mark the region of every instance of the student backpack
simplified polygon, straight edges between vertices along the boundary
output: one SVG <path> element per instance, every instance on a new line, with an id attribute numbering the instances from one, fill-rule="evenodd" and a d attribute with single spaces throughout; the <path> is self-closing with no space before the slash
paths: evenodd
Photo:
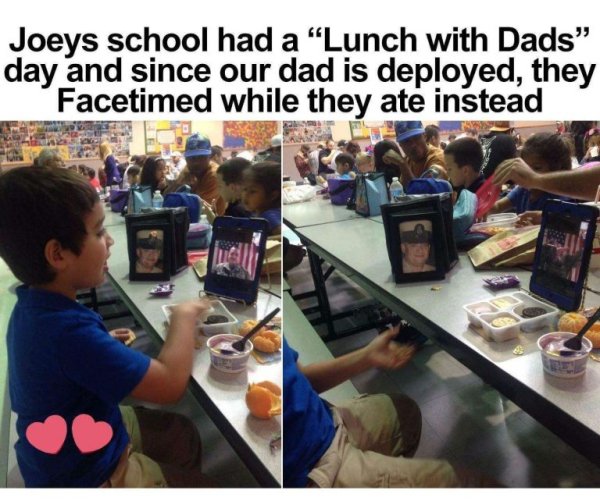
<path id="1" fill-rule="evenodd" d="M 175 193 L 169 193 L 164 197 L 163 206 L 164 208 L 185 207 L 188 209 L 189 218 L 191 223 L 198 223 L 200 219 L 202 204 L 202 200 L 198 195 L 191 193 L 191 189 L 187 184 L 178 189 Z"/>

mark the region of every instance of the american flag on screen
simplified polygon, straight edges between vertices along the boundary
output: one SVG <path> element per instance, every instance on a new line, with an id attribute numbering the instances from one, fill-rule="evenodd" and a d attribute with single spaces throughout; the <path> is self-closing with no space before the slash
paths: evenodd
<path id="1" fill-rule="evenodd" d="M 244 243 L 227 240 L 219 240 L 216 244 L 216 255 L 213 263 L 216 264 L 227 262 L 229 251 L 232 247 L 237 247 L 240 253 L 240 265 L 246 269 L 253 280 L 257 264 L 258 250 L 258 245 L 256 244 L 256 240 L 250 243 Z"/>
<path id="2" fill-rule="evenodd" d="M 547 244 L 555 246 L 556 250 L 556 257 L 560 260 L 569 259 L 573 261 L 573 265 L 569 273 L 568 280 L 575 282 L 578 280 L 581 266 L 581 259 L 584 246 L 585 230 L 583 230 L 578 233 L 567 233 L 553 229 L 549 229 L 547 235 Z"/>

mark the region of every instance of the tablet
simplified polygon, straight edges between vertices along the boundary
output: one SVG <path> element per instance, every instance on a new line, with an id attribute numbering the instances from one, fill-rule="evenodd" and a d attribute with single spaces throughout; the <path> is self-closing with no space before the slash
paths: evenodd
<path id="1" fill-rule="evenodd" d="M 236 300 L 248 304 L 254 303 L 257 297 L 268 232 L 268 223 L 265 219 L 257 218 L 237 218 L 220 216 L 213 221 L 213 234 L 209 251 L 208 262 L 204 291 L 209 294 Z"/>
<path id="2" fill-rule="evenodd" d="M 597 207 L 554 200 L 549 200 L 544 207 L 541 227 L 536 246 L 533 271 L 530 283 L 530 291 L 550 301 L 566 311 L 575 311 L 579 309 L 584 285 L 586 280 L 599 211 Z"/>

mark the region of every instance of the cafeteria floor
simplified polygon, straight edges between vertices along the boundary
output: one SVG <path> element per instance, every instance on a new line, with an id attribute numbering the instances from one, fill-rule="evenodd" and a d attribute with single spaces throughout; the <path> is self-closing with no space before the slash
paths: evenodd
<path id="1" fill-rule="evenodd" d="M 397 371 L 385 371 L 373 369 L 353 378 L 352 382 L 360 393 L 404 393 L 416 400 L 422 410 L 423 420 L 423 434 L 415 457 L 429 457 L 444 458 L 455 464 L 485 473 L 508 487 L 600 487 L 600 469 L 577 452 L 449 355 L 428 341 L 417 353 L 413 361 L 406 367 Z M 333 313 L 371 304 L 366 292 L 335 271 L 326 282 Z M 327 346 L 335 357 L 365 345 L 376 335 L 376 331 L 372 329 L 347 337 L 328 342 Z M 306 257 L 302 264 L 287 273 L 287 281 L 295 295 L 314 289 L 308 263 Z M 359 315 L 336 321 L 338 329 L 353 328 L 360 319 Z M 305 299 L 296 302 L 302 308 L 316 305 L 316 299 Z M 325 325 L 315 327 L 320 334 L 326 333 Z M 294 233 L 285 232 L 294 244 Z M 298 351 L 302 362 L 302 346 L 295 346 Z"/>

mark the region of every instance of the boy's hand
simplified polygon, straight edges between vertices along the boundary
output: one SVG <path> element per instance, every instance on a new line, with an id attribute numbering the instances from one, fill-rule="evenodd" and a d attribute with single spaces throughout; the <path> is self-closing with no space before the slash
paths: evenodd
<path id="1" fill-rule="evenodd" d="M 109 331 L 109 334 L 115 339 L 125 344 L 131 340 L 135 338 L 135 334 L 130 329 L 124 328 L 120 328 Z"/>
<path id="2" fill-rule="evenodd" d="M 400 327 L 396 326 L 385 331 L 379 335 L 365 347 L 367 359 L 371 366 L 380 368 L 391 369 L 397 369 L 407 364 L 412 358 L 416 351 L 415 346 L 411 345 L 398 343 L 392 340 L 399 334 Z"/>
<path id="3" fill-rule="evenodd" d="M 527 211 L 521 214 L 520 214 L 515 224 L 516 227 L 522 227 L 536 225 L 540 225 L 542 218 L 542 211 Z"/>
<path id="4" fill-rule="evenodd" d="M 195 319 L 207 311 L 211 308 L 210 300 L 206 298 L 201 299 L 193 300 L 178 304 L 172 308 L 172 315 L 179 317 L 186 317 Z"/>
<path id="5" fill-rule="evenodd" d="M 212 203 L 211 204 L 207 203 L 209 202 L 203 201 L 204 213 L 205 213 L 210 224 L 211 224 L 215 221 L 217 211 L 216 206 L 216 199 L 213 199 Z"/>

